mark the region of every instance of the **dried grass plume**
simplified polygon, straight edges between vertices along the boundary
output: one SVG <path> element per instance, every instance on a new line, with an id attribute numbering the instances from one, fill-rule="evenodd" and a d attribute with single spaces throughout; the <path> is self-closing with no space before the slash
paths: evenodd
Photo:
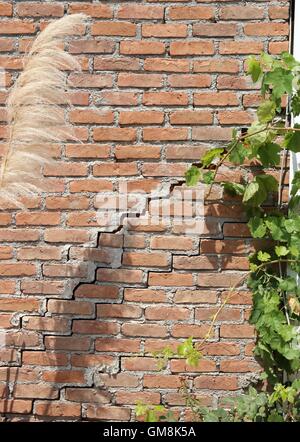
<path id="1" fill-rule="evenodd" d="M 64 50 L 64 38 L 75 33 L 80 29 L 86 18 L 85 14 L 74 14 L 62 18 L 51 23 L 38 35 L 24 60 L 24 68 L 11 90 L 7 102 L 8 135 L 6 152 L 2 159 L 0 174 L 0 197 L 18 207 L 22 207 L 22 196 L 30 194 L 40 192 L 43 186 L 42 166 L 51 160 L 50 150 L 51 143 L 61 143 L 69 134 L 67 129 L 64 105 L 69 103 L 67 91 L 66 78 L 67 71 L 81 68 L 76 59 Z"/>

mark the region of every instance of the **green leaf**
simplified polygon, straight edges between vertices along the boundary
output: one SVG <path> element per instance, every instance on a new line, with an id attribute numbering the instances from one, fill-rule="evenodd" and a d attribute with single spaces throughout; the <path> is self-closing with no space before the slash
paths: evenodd
<path id="1" fill-rule="evenodd" d="M 186 172 L 185 174 L 186 182 L 188 186 L 195 186 L 199 181 L 201 177 L 201 173 L 199 168 L 195 166 L 191 166 Z"/>
<path id="2" fill-rule="evenodd" d="M 208 151 L 207 151 L 201 159 L 201 160 L 203 167 L 207 167 L 208 166 L 217 158 L 219 158 L 224 151 L 224 149 L 222 148 L 215 148 Z"/>
<path id="3" fill-rule="evenodd" d="M 274 117 L 276 113 L 276 106 L 274 102 L 270 100 L 266 101 L 264 101 L 259 107 L 257 111 L 257 115 L 260 123 L 267 123 L 273 120 Z"/>
<path id="4" fill-rule="evenodd" d="M 265 52 L 262 52 L 260 56 L 261 62 L 266 69 L 270 70 L 272 67 L 274 62 L 274 58 L 272 56 Z"/>
<path id="5" fill-rule="evenodd" d="M 268 142 L 259 147 L 259 148 L 257 152 L 257 155 L 263 166 L 267 167 L 270 166 L 275 166 L 279 164 L 280 162 L 280 155 L 281 149 L 280 145 L 275 143 L 269 142 L 268 144 Z"/>
<path id="6" fill-rule="evenodd" d="M 203 182 L 208 185 L 212 184 L 214 180 L 214 173 L 213 171 L 209 171 L 203 174 Z"/>
<path id="7" fill-rule="evenodd" d="M 275 252 L 278 257 L 285 256 L 289 254 L 289 250 L 284 246 L 275 246 Z"/>
<path id="8" fill-rule="evenodd" d="M 300 152 L 300 131 L 289 131 L 285 136 L 284 143 L 285 147 L 289 150 L 296 153 L 299 152 Z M 300 124 L 295 124 L 294 127 L 296 129 L 300 129 Z"/>
<path id="9" fill-rule="evenodd" d="M 262 69 L 261 68 L 260 63 L 255 57 L 251 56 L 247 59 L 247 71 L 248 75 L 251 75 L 252 80 L 255 84 L 258 81 L 262 73 Z"/>
<path id="10" fill-rule="evenodd" d="M 246 188 L 243 199 L 243 202 L 248 204 L 252 206 L 260 206 L 267 198 L 269 192 L 275 192 L 278 188 L 278 182 L 273 176 L 269 175 L 257 175 L 253 181 Z"/>
<path id="11" fill-rule="evenodd" d="M 229 159 L 232 163 L 237 164 L 242 164 L 247 156 L 248 152 L 243 143 L 239 142 L 241 143 L 237 143 L 237 144 L 232 151 L 229 156 Z"/>
<path id="12" fill-rule="evenodd" d="M 294 174 L 294 176 L 292 182 L 291 195 L 294 196 L 297 194 L 300 189 L 300 171 L 296 171 Z"/>
<path id="13" fill-rule="evenodd" d="M 267 126 L 258 122 L 259 121 L 254 121 L 256 122 L 253 122 L 248 130 L 247 135 L 247 140 L 253 148 L 257 148 L 261 146 L 262 144 L 266 142 L 268 135 L 268 133 Z"/>
<path id="14" fill-rule="evenodd" d="M 279 67 L 267 73 L 266 73 L 263 81 L 264 85 L 268 85 L 271 88 L 274 99 L 280 99 L 285 94 L 291 94 L 293 89 L 292 85 L 293 79 L 293 74 L 289 70 Z"/>
<path id="15" fill-rule="evenodd" d="M 299 91 L 295 94 L 294 94 L 291 100 L 291 109 L 294 117 L 300 115 L 300 93 Z"/>
<path id="16" fill-rule="evenodd" d="M 284 228 L 284 221 L 285 220 L 280 217 L 270 216 L 269 215 L 265 221 L 265 223 L 270 232 L 272 238 L 277 241 L 282 241 L 286 242 L 287 238 L 286 232 Z"/>
<path id="17" fill-rule="evenodd" d="M 254 217 L 249 220 L 248 225 L 251 233 L 254 238 L 262 238 L 265 236 L 266 232 L 266 226 L 264 223 L 263 219 L 262 219 L 258 217 Z"/>
<path id="18" fill-rule="evenodd" d="M 278 181 L 271 175 L 259 175 L 254 179 L 258 182 L 263 186 L 264 186 L 266 191 L 269 192 L 276 192 L 278 189 Z"/>
<path id="19" fill-rule="evenodd" d="M 279 283 L 279 288 L 282 290 L 289 292 L 293 292 L 295 291 L 297 287 L 297 283 L 295 279 L 292 277 L 287 277 Z"/>
<path id="20" fill-rule="evenodd" d="M 259 183 L 258 183 L 254 181 L 248 185 L 247 186 L 244 193 L 243 202 L 246 203 L 252 199 L 258 193 L 259 189 Z"/>
<path id="21" fill-rule="evenodd" d="M 299 64 L 291 53 L 285 51 L 281 53 L 281 57 L 284 63 L 286 64 L 287 68 L 291 69 L 291 70 L 295 67 L 299 65 Z"/>
<path id="22" fill-rule="evenodd" d="M 258 260 L 262 262 L 267 262 L 271 259 L 271 255 L 269 253 L 265 252 L 259 251 L 257 255 Z"/>
<path id="23" fill-rule="evenodd" d="M 244 185 L 232 182 L 222 182 L 221 184 L 226 192 L 231 195 L 243 195 L 245 190 L 245 186 Z"/>

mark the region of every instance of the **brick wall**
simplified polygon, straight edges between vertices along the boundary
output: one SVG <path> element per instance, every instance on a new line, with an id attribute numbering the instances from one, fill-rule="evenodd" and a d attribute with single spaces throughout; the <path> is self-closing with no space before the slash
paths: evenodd
<path id="1" fill-rule="evenodd" d="M 288 1 L 262 1 L 158 0 L 125 2 L 112 0 L 83 2 L 53 1 L 36 2 L 0 1 L 0 66 L 5 69 L 5 87 L 0 89 L 0 150 L 5 148 L 5 98 L 22 65 L 23 54 L 36 33 L 51 19 L 82 11 L 93 17 L 85 32 L 68 42 L 68 49 L 80 59 L 83 72 L 70 74 L 74 87 L 70 95 L 73 105 L 69 118 L 81 143 L 70 142 L 63 146 L 52 145 L 58 163 L 44 170 L 47 191 L 42 196 L 25 199 L 26 210 L 17 210 L 1 201 L 0 224 L 0 325 L 1 329 L 0 366 L 0 412 L 10 419 L 77 419 L 134 420 L 134 403 L 166 404 L 184 419 L 183 399 L 177 391 L 183 374 L 205 404 L 217 404 L 224 396 L 237 394 L 255 375 L 259 367 L 252 357 L 253 329 L 247 323 L 252 296 L 244 286 L 237 290 L 215 324 L 204 358 L 196 370 L 175 359 L 160 373 L 152 352 L 168 345 L 175 346 L 190 335 L 200 341 L 209 329 L 210 318 L 229 290 L 247 270 L 247 257 L 255 245 L 250 239 L 238 201 L 222 195 L 220 187 L 215 184 L 205 208 L 197 191 L 180 200 L 186 189 L 182 177 L 189 163 L 197 161 L 206 149 L 220 145 L 230 138 L 231 126 L 250 124 L 257 101 L 257 92 L 244 76 L 244 57 L 266 51 L 275 54 L 288 49 Z M 116 196 L 126 184 L 130 195 L 129 206 L 118 220 L 110 217 Z M 237 182 L 253 173 L 251 169 L 239 169 L 227 163 L 217 176 L 219 182 L 226 177 Z M 188 220 L 177 222 L 184 210 Z"/>

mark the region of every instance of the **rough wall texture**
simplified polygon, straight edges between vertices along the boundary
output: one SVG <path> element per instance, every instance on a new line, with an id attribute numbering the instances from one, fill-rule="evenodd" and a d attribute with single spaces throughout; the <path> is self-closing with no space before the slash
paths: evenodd
<path id="1" fill-rule="evenodd" d="M 185 190 L 182 179 L 188 163 L 196 161 L 207 148 L 221 144 L 230 138 L 231 126 L 250 124 L 258 94 L 244 77 L 244 61 L 247 54 L 257 54 L 264 50 L 274 54 L 287 49 L 289 5 L 287 1 L 261 1 L 159 0 L 122 2 L 124 1 L 82 2 L 54 1 L 35 2 L 9 1 L 0 2 L 0 64 L 5 70 L 2 79 L 5 83 L 0 91 L 1 151 L 5 148 L 5 99 L 9 88 L 22 66 L 22 56 L 33 37 L 48 21 L 64 15 L 82 11 L 93 17 L 86 32 L 68 43 L 69 50 L 81 59 L 82 73 L 71 75 L 74 87 L 71 97 L 74 107 L 68 116 L 82 142 L 53 147 L 58 164 L 45 170 L 48 193 L 26 200 L 27 210 L 17 211 L 2 202 L 0 216 L 0 322 L 2 342 L 0 350 L 0 411 L 9 419 L 78 419 L 133 420 L 135 402 L 169 405 L 184 419 L 182 396 L 177 391 L 183 373 L 205 403 L 215 405 L 224 396 L 238 393 L 259 368 L 252 357 L 253 329 L 246 323 L 252 297 L 243 286 L 237 291 L 215 325 L 206 353 L 197 370 L 187 367 L 179 360 L 173 359 L 161 373 L 152 352 L 192 336 L 200 341 L 209 329 L 210 318 L 229 290 L 247 270 L 247 256 L 256 245 L 251 242 L 238 202 L 222 197 L 220 187 L 215 185 L 205 208 L 197 191 L 180 200 Z M 250 169 L 241 170 L 228 164 L 218 174 L 219 182 L 226 176 L 236 182 L 254 172 Z M 118 189 L 128 201 L 129 209 L 119 208 L 125 215 L 113 220 L 105 209 L 113 209 Z M 188 219 L 177 221 L 183 211 Z M 127 199 L 124 184 L 131 195 Z"/>

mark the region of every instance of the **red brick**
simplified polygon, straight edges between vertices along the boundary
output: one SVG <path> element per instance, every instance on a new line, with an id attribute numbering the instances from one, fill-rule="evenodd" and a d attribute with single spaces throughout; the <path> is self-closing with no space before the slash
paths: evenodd
<path id="1" fill-rule="evenodd" d="M 0 5 L 0 16 L 11 16 L 13 12 L 13 5 L 11 3 L 7 2 L 1 2 Z"/>
<path id="2" fill-rule="evenodd" d="M 194 24 L 193 27 L 193 35 L 195 36 L 208 37 L 234 37 L 237 33 L 237 25 L 235 24 L 217 23 L 208 24 L 202 23 L 198 23 L 200 24 Z"/>
<path id="3" fill-rule="evenodd" d="M 70 43 L 70 52 L 74 54 L 90 53 L 105 54 L 110 54 L 114 52 L 115 48 L 115 44 L 111 41 L 107 41 L 103 40 L 99 41 L 95 40 L 75 40 Z M 96 87 L 95 84 L 99 85 L 99 87 L 109 87 L 110 83 L 110 77 L 106 76 L 103 81 L 95 75 L 85 74 L 71 74 L 69 78 L 71 83 L 76 86 L 80 87 L 84 87 L 85 84 L 89 84 L 91 88 L 92 87 Z"/>
<path id="4" fill-rule="evenodd" d="M 35 401 L 35 414 L 43 416 L 44 415 L 56 417 L 80 417 L 81 413 L 81 405 L 79 404 L 66 403 L 62 402 L 48 401 Z"/>
<path id="5" fill-rule="evenodd" d="M 213 117 L 211 112 L 207 111 L 190 111 L 186 110 L 184 111 L 177 111 L 170 114 L 170 123 L 174 125 L 199 125 L 212 123 Z"/>
<path id="6" fill-rule="evenodd" d="M 63 243 L 83 243 L 89 241 L 89 236 L 90 238 L 89 232 L 88 232 L 84 230 L 74 230 L 70 229 L 66 230 L 60 229 L 49 229 L 45 232 L 44 237 L 46 242 Z"/>
<path id="7" fill-rule="evenodd" d="M 186 320 L 190 318 L 191 312 L 190 310 L 186 308 L 174 307 L 166 307 L 162 306 L 156 307 L 147 307 L 145 310 L 145 319 L 150 320 L 154 320 L 175 321 Z"/>
<path id="8" fill-rule="evenodd" d="M 283 19 L 287 20 L 289 17 L 289 6 L 270 6 L 269 9 L 269 15 L 270 19 Z"/>
<path id="9" fill-rule="evenodd" d="M 131 411 L 129 408 L 112 406 L 110 407 L 103 407 L 88 405 L 87 410 L 87 418 L 90 419 L 97 419 L 105 421 L 130 421 Z"/>
<path id="10" fill-rule="evenodd" d="M 30 330 L 52 331 L 61 332 L 68 332 L 70 323 L 67 319 L 59 318 L 43 317 L 25 316 L 22 321 L 24 328 Z"/>
<path id="11" fill-rule="evenodd" d="M 120 326 L 116 323 L 108 322 L 102 322 L 94 320 L 74 320 L 73 323 L 73 332 L 75 333 L 86 334 L 95 334 L 106 335 L 117 334 L 119 331 Z"/>
<path id="12" fill-rule="evenodd" d="M 93 137 L 95 141 L 135 141 L 136 137 L 136 130 L 131 128 L 106 128 L 102 127 L 104 128 L 95 128 L 93 131 Z"/>
<path id="13" fill-rule="evenodd" d="M 72 74 L 69 76 L 69 80 L 72 86 L 84 88 L 99 88 L 112 87 L 112 76 L 108 74 L 103 74 L 99 75 L 95 74 Z"/>
<path id="14" fill-rule="evenodd" d="M 167 334 L 167 329 L 165 326 L 149 324 L 128 323 L 124 323 L 122 326 L 122 332 L 125 336 L 142 337 L 165 337 Z"/>
<path id="15" fill-rule="evenodd" d="M 104 404 L 109 403 L 110 399 L 110 396 L 108 392 L 102 391 L 98 389 L 84 388 L 66 388 L 66 399 L 71 401 L 85 403 L 91 403 Z"/>
<path id="16" fill-rule="evenodd" d="M 160 6 L 152 5 L 141 5 L 128 3 L 118 7 L 117 17 L 123 19 L 144 19 L 149 20 L 158 19 L 162 19 L 164 12 L 164 8 Z"/>
<path id="17" fill-rule="evenodd" d="M 96 100 L 96 104 L 103 105 L 129 106 L 138 104 L 137 103 L 138 98 L 138 94 L 134 92 L 115 92 L 105 91 L 98 95 Z"/>
<path id="18" fill-rule="evenodd" d="M 209 72 L 214 73 L 212 72 L 227 73 L 235 73 L 239 72 L 239 63 L 237 60 L 233 59 L 223 58 L 219 58 L 221 59 L 212 59 L 198 60 L 194 61 L 194 72 Z"/>
<path id="19" fill-rule="evenodd" d="M 250 361 L 244 360 L 222 360 L 220 364 L 220 371 L 222 372 L 241 373 L 256 372 L 261 370 L 261 368 L 258 363 L 253 362 L 255 361 L 248 360 Z"/>
<path id="20" fill-rule="evenodd" d="M 58 390 L 53 388 L 52 386 L 49 386 L 41 384 L 17 384 L 14 388 L 14 397 L 18 398 L 39 399 L 57 399 L 58 397 Z"/>
<path id="21" fill-rule="evenodd" d="M 139 302 L 145 302 L 149 303 L 156 302 L 162 302 L 166 301 L 166 293 L 162 290 L 141 289 L 129 288 L 125 288 L 124 295 L 124 300 L 128 301 Z"/>
<path id="22" fill-rule="evenodd" d="M 86 176 L 87 174 L 87 165 L 83 163 L 62 163 L 57 162 L 56 164 L 49 166 L 51 165 L 46 165 L 45 168 L 44 172 L 45 176 L 64 176 L 62 177 L 69 176 Z"/>
<path id="23" fill-rule="evenodd" d="M 10 399 L 2 399 L 4 400 L 0 400 L 0 412 L 2 413 L 6 413 L 9 411 L 10 413 L 23 414 L 27 414 L 31 413 L 32 407 L 32 401 L 28 400 Z"/>
<path id="24" fill-rule="evenodd" d="M 251 326 L 247 324 L 243 324 L 239 325 L 234 324 L 232 325 L 222 325 L 220 331 L 220 335 L 221 337 L 232 338 L 241 338 L 239 339 L 248 338 L 253 338 L 254 336 L 254 327 Z"/>
<path id="25" fill-rule="evenodd" d="M 242 40 L 238 41 L 237 40 L 233 41 L 224 41 L 220 42 L 219 52 L 223 55 L 234 54 L 259 54 L 262 52 L 263 48 L 263 43 L 258 41 L 250 41 Z M 257 24 L 255 24 L 256 29 L 257 28 Z"/>
<path id="26" fill-rule="evenodd" d="M 97 274 L 97 280 L 107 282 L 114 282 L 135 283 L 141 283 L 143 279 L 143 273 L 141 270 L 115 269 L 98 269 Z"/>
<path id="27" fill-rule="evenodd" d="M 81 337 L 75 336 L 77 337 L 69 336 L 71 337 L 55 336 L 45 336 L 45 346 L 47 349 L 69 351 L 85 351 L 89 350 L 90 346 L 90 338 L 86 337 Z"/>
<path id="28" fill-rule="evenodd" d="M 206 272 L 202 274 L 199 274 L 198 279 L 198 285 L 204 287 L 232 287 L 238 284 L 243 285 L 244 281 L 245 273 L 230 272 L 214 273 L 210 273 Z"/>
<path id="29" fill-rule="evenodd" d="M 123 357 L 122 360 L 122 366 L 123 370 L 134 371 L 159 371 L 158 363 L 157 359 L 153 358 L 145 357 Z"/>
<path id="30" fill-rule="evenodd" d="M 171 87 L 185 88 L 189 87 L 194 88 L 202 88 L 209 87 L 211 84 L 211 76 L 202 74 L 195 74 L 185 75 L 173 74 L 168 77 L 168 80 Z"/>
<path id="31" fill-rule="evenodd" d="M 142 313 L 142 309 L 140 307 L 129 305 L 116 305 L 106 304 L 102 304 L 97 306 L 97 317 L 101 319 L 102 318 L 137 318 L 141 317 Z"/>
<path id="32" fill-rule="evenodd" d="M 120 54 L 131 55 L 140 55 L 138 54 L 144 55 L 163 54 L 165 51 L 165 44 L 161 42 L 147 41 L 121 41 L 120 44 Z"/>
<path id="33" fill-rule="evenodd" d="M 61 221 L 61 215 L 58 211 L 57 213 L 51 212 L 38 212 L 34 213 L 26 212 L 21 212 L 16 215 L 16 224 L 19 225 L 37 225 L 35 226 L 44 225 L 59 225 Z"/>
<path id="34" fill-rule="evenodd" d="M 145 375 L 144 377 L 143 384 L 145 388 L 154 388 L 171 389 L 175 389 L 180 387 L 181 385 L 181 381 L 179 376 L 173 375 Z"/>
<path id="35" fill-rule="evenodd" d="M 216 303 L 217 297 L 217 293 L 213 291 L 195 290 L 177 290 L 174 297 L 174 302 L 180 304 L 209 303 L 213 304 Z"/>
<path id="36" fill-rule="evenodd" d="M 250 24 L 246 24 L 244 27 L 244 31 L 245 35 L 256 36 L 287 36 L 289 32 L 289 25 L 286 23 L 266 23 L 265 22 L 263 26 L 257 26 L 257 24 L 252 23 Z"/>
<path id="37" fill-rule="evenodd" d="M 111 356 L 106 355 L 90 354 L 74 354 L 71 358 L 71 362 L 72 366 L 87 368 L 86 367 L 94 366 L 98 367 L 104 365 L 108 367 L 114 364 L 115 364 L 116 360 Z"/>
<path id="38" fill-rule="evenodd" d="M 171 372 L 179 373 L 190 372 L 212 372 L 216 371 L 216 365 L 215 361 L 213 361 L 203 358 L 203 359 L 199 361 L 198 365 L 196 367 L 192 366 L 189 366 L 185 360 L 184 359 L 178 360 L 180 359 L 171 360 L 170 364 L 170 368 Z"/>
<path id="39" fill-rule="evenodd" d="M 248 125 L 252 123 L 254 119 L 254 115 L 253 114 L 246 111 L 219 111 L 217 115 L 219 123 L 223 125 L 232 125 L 236 124 L 243 125 Z"/>
<path id="40" fill-rule="evenodd" d="M 195 311 L 195 319 L 200 321 L 204 320 L 211 321 L 213 317 L 217 314 L 216 319 L 218 321 L 236 321 L 241 320 L 241 310 L 238 309 L 228 308 L 225 307 L 219 312 L 218 308 L 197 308 Z"/>
<path id="41" fill-rule="evenodd" d="M 110 21 L 108 22 L 102 21 L 98 21 L 92 25 L 91 30 L 91 34 L 97 36 L 99 35 L 104 36 L 136 36 L 136 24 L 129 22 L 114 22 Z"/>
<path id="42" fill-rule="evenodd" d="M 88 192 L 95 193 L 108 191 L 112 191 L 113 189 L 112 182 L 104 179 L 83 179 L 81 180 L 75 180 L 70 182 L 70 192 Z M 74 154 L 75 153 L 69 150 L 69 154 Z M 99 150 L 96 146 L 95 150 L 99 151 Z"/>
<path id="43" fill-rule="evenodd" d="M 202 374 L 202 376 L 195 378 L 194 383 L 195 387 L 198 388 L 202 389 L 219 390 L 227 390 L 231 391 L 238 390 L 238 382 L 236 377 L 222 376 L 203 376 Z"/>
<path id="44" fill-rule="evenodd" d="M 67 365 L 68 361 L 68 356 L 63 353 L 54 352 L 36 351 L 23 351 L 23 365 L 32 365 L 39 366 L 37 365 L 46 366 L 63 366 Z"/>
<path id="45" fill-rule="evenodd" d="M 170 38 L 174 37 L 178 38 L 187 36 L 187 24 L 171 24 L 142 24 L 142 37 L 153 37 Z"/>
<path id="46" fill-rule="evenodd" d="M 146 128 L 144 129 L 143 130 L 143 140 L 146 141 L 173 141 L 186 140 L 188 137 L 188 130 L 185 128 Z"/>
<path id="47" fill-rule="evenodd" d="M 218 266 L 217 259 L 213 257 L 198 256 L 196 257 L 176 256 L 173 260 L 173 265 L 174 269 L 185 270 L 189 270 L 193 269 L 200 270 L 206 270 L 217 269 Z"/>
<path id="48" fill-rule="evenodd" d="M 92 284 L 81 284 L 75 291 L 75 296 L 79 298 L 86 298 L 109 299 L 117 299 L 119 294 L 119 292 L 118 287 L 112 286 L 99 286 Z"/>
<path id="49" fill-rule="evenodd" d="M 163 105 L 172 106 L 183 106 L 188 104 L 188 97 L 186 93 L 168 92 L 145 92 L 143 96 L 143 104 L 147 106 L 153 106 L 157 105 L 159 106 Z"/>
<path id="50" fill-rule="evenodd" d="M 101 352 L 112 352 L 139 353 L 141 341 L 137 339 L 131 339 L 109 338 L 97 338 L 95 341 L 95 350 Z"/>
<path id="51" fill-rule="evenodd" d="M 172 59 L 156 58 L 147 58 L 144 62 L 144 70 L 147 71 L 151 71 L 172 72 L 188 72 L 189 70 L 189 60 Z"/>
<path id="52" fill-rule="evenodd" d="M 221 91 L 223 92 L 200 92 L 194 94 L 194 104 L 197 106 L 215 106 L 219 107 L 224 106 L 237 106 L 239 103 L 237 95 L 232 92 Z"/>
<path id="53" fill-rule="evenodd" d="M 212 55 L 215 51 L 213 43 L 205 40 L 196 41 L 174 42 L 170 42 L 170 54 L 175 56 L 182 55 L 186 56 L 187 55 Z"/>
<path id="54" fill-rule="evenodd" d="M 193 279 L 191 274 L 186 274 L 173 272 L 169 273 L 161 273 L 149 272 L 149 285 L 158 286 L 180 286 L 192 286 L 193 284 Z"/>
<path id="55" fill-rule="evenodd" d="M 73 14 L 76 13 L 84 13 L 92 17 L 99 18 L 112 18 L 113 14 L 113 12 L 111 6 L 103 4 L 91 4 L 84 2 L 75 2 L 77 3 L 73 3 L 69 4 L 69 13 Z"/>
<path id="56" fill-rule="evenodd" d="M 207 333 L 211 331 L 211 336 L 209 337 L 214 337 L 214 329 L 210 330 L 210 326 L 208 325 L 200 325 L 180 324 L 175 324 L 172 328 L 171 336 L 176 337 L 187 337 L 185 338 L 192 336 L 195 338 L 202 338 L 206 337 Z"/>
<path id="57" fill-rule="evenodd" d="M 289 49 L 289 42 L 287 41 L 280 42 L 280 41 L 278 42 L 269 42 L 269 50 L 270 54 L 276 55 L 280 54 L 284 51 L 288 51 Z"/>
<path id="58" fill-rule="evenodd" d="M 5 21 L 5 20 L 1 21 L 1 27 L 0 34 L 16 34 L 14 35 L 23 34 L 32 34 L 36 31 L 36 26 L 33 22 L 29 21 L 24 21 L 16 19 L 14 19 L 9 21 Z"/>
<path id="59" fill-rule="evenodd" d="M 123 252 L 123 258 L 122 263 L 127 266 L 146 267 L 167 267 L 169 262 L 169 255 L 165 253 L 157 253 L 153 252 L 149 253 L 137 252 Z"/>
<path id="60" fill-rule="evenodd" d="M 116 393 L 116 404 L 136 404 L 141 402 L 144 404 L 159 404 L 160 402 L 160 393 L 156 392 L 149 392 L 147 391 L 137 392 L 120 391 Z"/>
<path id="61" fill-rule="evenodd" d="M 231 130 L 232 129 L 215 126 L 210 126 L 212 127 L 201 127 L 193 128 L 192 138 L 193 140 L 210 141 L 212 140 L 217 141 L 227 141 L 231 139 Z"/>
<path id="62" fill-rule="evenodd" d="M 158 74 L 136 74 L 120 73 L 118 77 L 118 86 L 123 87 L 147 88 L 152 87 L 162 87 L 163 83 L 163 76 Z"/>
<path id="63" fill-rule="evenodd" d="M 64 14 L 64 8 L 63 4 L 52 2 L 48 4 L 44 4 L 36 2 L 22 2 L 16 5 L 16 11 L 19 17 L 62 17 Z"/>
<path id="64" fill-rule="evenodd" d="M 20 263 L 12 263 L 0 264 L 0 274 L 3 276 L 16 276 L 21 277 L 28 276 L 32 276 L 36 275 L 36 266 L 33 264 L 24 263 L 18 262 Z"/>
<path id="65" fill-rule="evenodd" d="M 209 20 L 214 18 L 214 9 L 210 7 L 202 6 L 172 6 L 169 11 L 169 15 L 172 20 Z"/>
<path id="66" fill-rule="evenodd" d="M 140 70 L 139 60 L 128 57 L 121 57 L 117 58 L 113 57 L 100 57 L 94 56 L 94 69 L 102 71 L 119 71 L 126 70 L 131 71 L 136 71 Z"/>
<path id="67" fill-rule="evenodd" d="M 226 6 L 221 8 L 220 13 L 220 18 L 223 20 L 236 20 L 240 21 L 241 20 L 262 19 L 264 16 L 264 9 L 262 8 L 250 6 L 244 6 L 246 5 L 240 6 L 235 5 L 233 6 Z"/>
<path id="68" fill-rule="evenodd" d="M 116 146 L 115 151 L 115 155 L 117 159 L 159 159 L 161 154 L 161 146 L 142 145 L 126 146 L 122 145 L 120 146 Z M 135 180 L 127 182 L 127 186 L 128 192 L 132 191 L 141 192 L 150 192 L 160 185 L 154 180 Z M 143 120 L 145 112 L 136 113 L 136 117 L 129 115 L 134 112 L 129 112 L 122 118 L 135 118 Z M 159 113 L 154 112 L 150 114 L 152 119 L 158 120 L 158 118 L 162 118 Z"/>
<path id="69" fill-rule="evenodd" d="M 93 168 L 93 172 L 94 176 L 126 176 L 137 175 L 138 171 L 137 170 L 137 165 L 134 163 L 97 163 L 99 164 L 95 164 Z"/>

